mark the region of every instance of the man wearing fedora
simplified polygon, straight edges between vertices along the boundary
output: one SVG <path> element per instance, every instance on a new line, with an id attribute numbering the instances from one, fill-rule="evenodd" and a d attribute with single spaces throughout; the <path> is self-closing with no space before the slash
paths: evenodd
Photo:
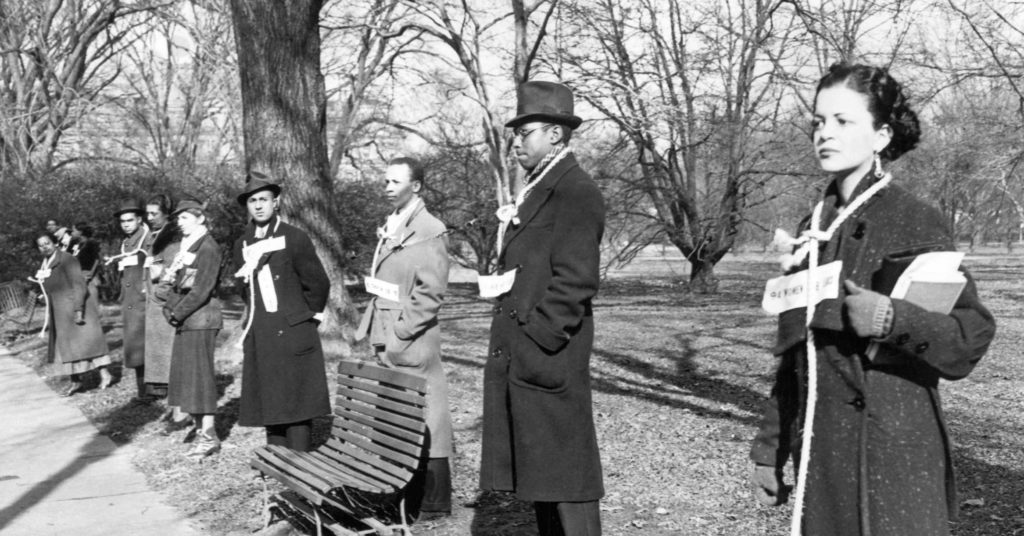
<path id="1" fill-rule="evenodd" d="M 124 235 L 119 254 L 109 259 L 107 263 L 116 263 L 120 276 L 121 288 L 120 293 L 123 327 L 123 367 L 134 369 L 137 390 L 136 401 L 147 402 L 154 398 L 147 393 L 145 378 L 145 333 L 146 273 L 145 262 L 147 253 L 143 247 L 150 231 L 143 220 L 145 212 L 141 204 L 136 200 L 124 200 L 114 214 Z"/>
<path id="2" fill-rule="evenodd" d="M 568 145 L 573 130 L 583 121 L 573 113 L 573 97 L 569 88 L 559 83 L 534 81 L 519 86 L 517 115 L 505 125 L 514 129 L 512 148 L 527 176 L 514 204 L 499 211 L 504 229 L 498 259 L 498 274 L 515 273 L 510 287 L 498 297 L 493 313 L 489 351 L 484 374 L 484 412 L 481 478 L 482 490 L 514 491 L 521 500 L 533 501 L 541 535 L 597 535 L 601 532 L 598 502 L 603 495 L 602 472 L 593 418 L 589 367 L 594 331 L 591 302 L 599 287 L 599 248 L 604 226 L 604 201 L 594 181 L 581 169 Z"/>
<path id="3" fill-rule="evenodd" d="M 244 354 L 242 388 L 238 423 L 243 426 L 264 426 L 268 444 L 285 446 L 294 450 L 308 451 L 311 445 L 312 418 L 331 412 L 324 359 L 318 327 L 328 300 L 330 281 L 309 237 L 304 231 L 281 221 L 277 213 L 282 187 L 266 175 L 253 171 L 248 174 L 246 185 L 236 199 L 247 211 L 250 221 L 234 246 L 235 275 L 242 279 L 248 306 L 243 345 Z"/>

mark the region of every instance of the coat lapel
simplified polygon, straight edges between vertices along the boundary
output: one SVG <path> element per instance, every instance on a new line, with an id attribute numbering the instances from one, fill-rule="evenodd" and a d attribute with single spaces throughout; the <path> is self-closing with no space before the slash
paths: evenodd
<path id="1" fill-rule="evenodd" d="M 396 251 L 405 246 L 416 233 L 413 225 L 416 220 L 425 209 L 425 204 L 421 203 L 410 216 L 403 226 L 399 243 L 392 245 L 390 240 L 385 240 L 376 268 L 377 270 L 383 264 L 384 260 Z"/>
<path id="2" fill-rule="evenodd" d="M 537 214 L 550 197 L 555 187 L 563 176 L 578 165 L 574 155 L 570 154 L 557 163 L 540 181 L 541 181 L 527 197 L 519 208 L 518 213 L 520 223 L 512 227 L 511 232 L 507 233 L 502 249 L 499 253 L 499 257 L 507 250 L 508 246 Z"/>

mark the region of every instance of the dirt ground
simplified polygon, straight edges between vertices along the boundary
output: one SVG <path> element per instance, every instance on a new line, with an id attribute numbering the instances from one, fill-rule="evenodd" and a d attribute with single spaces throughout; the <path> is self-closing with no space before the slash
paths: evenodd
<path id="1" fill-rule="evenodd" d="M 768 352 L 775 322 L 758 307 L 764 281 L 778 273 L 773 254 L 746 254 L 727 258 L 718 268 L 722 292 L 712 297 L 687 293 L 681 258 L 651 253 L 609 275 L 595 304 L 597 331 L 593 361 L 594 405 L 607 494 L 601 505 L 605 535 L 772 535 L 788 533 L 789 506 L 773 509 L 756 505 L 748 491 L 748 451 L 775 362 Z M 956 536 L 1024 534 L 1024 375 L 1024 359 L 1018 351 L 1024 343 L 1024 324 L 1018 316 L 1024 285 L 1018 275 L 1023 257 L 992 252 L 967 257 L 985 303 L 998 319 L 998 335 L 988 355 L 969 378 L 942 386 L 946 414 L 956 446 L 962 516 L 952 529 Z M 183 431 L 168 437 L 159 434 L 162 405 L 130 406 L 134 380 L 130 371 L 114 389 L 86 392 L 73 399 L 99 428 L 121 444 L 131 443 L 140 450 L 135 462 L 174 505 L 206 526 L 212 534 L 250 534 L 261 529 L 262 482 L 248 464 L 251 451 L 263 443 L 262 429 L 236 427 L 240 368 L 225 361 L 218 365 L 223 389 L 218 427 L 226 450 L 201 465 L 184 461 Z M 454 514 L 445 521 L 414 525 L 416 535 L 535 535 L 531 506 L 504 494 L 479 494 L 476 485 L 480 447 L 482 374 L 490 315 L 490 303 L 475 297 L 471 285 L 455 284 L 443 312 L 444 358 L 449 375 L 456 440 Z M 10 348 L 47 375 L 42 343 L 5 323 Z M 121 324 L 116 306 L 103 307 L 110 345 L 119 353 Z M 330 423 L 326 419 L 316 422 L 318 435 L 325 434 Z M 230 318 L 237 323 L 237 303 Z"/>

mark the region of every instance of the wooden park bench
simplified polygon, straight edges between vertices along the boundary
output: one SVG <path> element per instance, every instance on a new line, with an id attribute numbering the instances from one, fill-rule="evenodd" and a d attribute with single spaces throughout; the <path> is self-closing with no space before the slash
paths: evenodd
<path id="1" fill-rule="evenodd" d="M 28 325 L 31 321 L 35 311 L 35 299 L 36 293 L 27 291 L 24 285 L 18 281 L 11 281 L 0 284 L 0 325 L 5 321 L 12 321 L 17 322 L 14 317 L 24 313 L 24 307 L 31 306 L 27 321 L 19 322 L 23 327 Z"/>
<path id="2" fill-rule="evenodd" d="M 266 476 L 272 476 L 288 489 L 271 497 L 265 491 L 264 518 L 266 527 L 273 521 L 273 511 L 299 514 L 316 526 L 317 534 L 321 536 L 323 526 L 340 536 L 377 534 L 390 536 L 397 529 L 404 535 L 411 535 L 405 510 L 404 489 L 421 463 L 426 437 L 425 411 L 426 379 L 408 373 L 365 362 L 344 361 L 339 364 L 332 434 L 327 442 L 311 452 L 298 452 L 285 447 L 268 445 L 257 450 L 250 465 L 261 472 L 266 490 Z M 354 531 L 345 527 L 345 521 L 359 521 L 370 529 Z M 396 500 L 398 504 L 398 515 L 393 511 Z"/>

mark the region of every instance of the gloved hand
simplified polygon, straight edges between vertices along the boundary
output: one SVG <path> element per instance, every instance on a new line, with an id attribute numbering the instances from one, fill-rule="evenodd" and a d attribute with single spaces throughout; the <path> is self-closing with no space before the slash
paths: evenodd
<path id="1" fill-rule="evenodd" d="M 75 318 L 74 322 L 78 325 L 85 325 L 84 311 L 75 311 Z"/>
<path id="2" fill-rule="evenodd" d="M 783 504 L 788 500 L 788 496 L 791 488 L 784 483 L 782 470 L 769 465 L 756 464 L 751 476 L 751 485 L 754 496 L 761 503 L 768 506 L 777 506 Z"/>
<path id="3" fill-rule="evenodd" d="M 844 303 L 848 322 L 858 336 L 866 338 L 876 338 L 885 336 L 887 329 L 892 327 L 885 324 L 886 317 L 891 309 L 891 301 L 889 297 L 858 286 L 852 281 L 847 278 L 845 285 L 848 294 L 844 299 Z"/>
<path id="4" fill-rule="evenodd" d="M 171 326 L 176 328 L 181 326 L 181 321 L 174 316 L 173 310 L 165 306 L 162 310 L 163 315 L 167 321 Z"/>

